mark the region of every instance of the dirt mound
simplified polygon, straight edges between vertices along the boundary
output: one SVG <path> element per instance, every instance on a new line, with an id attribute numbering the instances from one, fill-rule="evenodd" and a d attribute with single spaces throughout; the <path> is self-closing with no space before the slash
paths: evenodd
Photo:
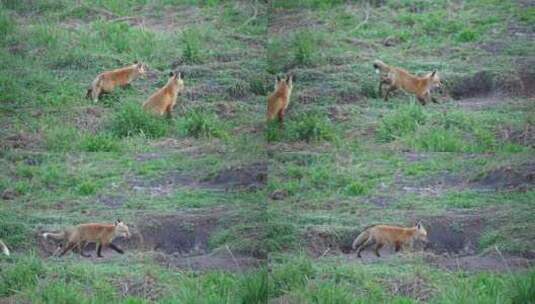
<path id="1" fill-rule="evenodd" d="M 447 215 L 427 218 L 422 221 L 427 230 L 429 242 L 426 247 L 426 250 L 431 251 L 436 254 L 443 254 L 443 253 L 459 255 L 468 255 L 473 254 L 477 251 L 478 241 L 484 226 L 484 221 L 480 216 L 474 215 Z"/>
<path id="2" fill-rule="evenodd" d="M 322 227 L 310 227 L 304 234 L 303 238 L 304 238 L 307 248 L 311 255 L 318 257 L 335 254 L 346 253 L 350 253 L 352 249 L 351 247 L 353 239 L 361 232 L 354 229 L 344 230 L 323 229 Z"/>
<path id="3" fill-rule="evenodd" d="M 535 72 L 522 65 L 519 70 L 508 75 L 495 74 L 489 71 L 480 71 L 470 76 L 458 77 L 446 81 L 449 93 L 453 99 L 463 99 L 496 95 L 497 96 L 534 96 L 535 76 Z"/>
<path id="4" fill-rule="evenodd" d="M 502 190 L 526 190 L 532 187 L 535 183 L 535 163 L 526 163 L 517 167 L 505 166 L 486 172 L 480 177 L 473 179 L 471 182 L 475 187 Z"/>
<path id="5" fill-rule="evenodd" d="M 141 219 L 135 226 L 137 236 L 127 242 L 128 247 L 134 246 L 147 250 L 158 251 L 168 254 L 177 254 L 181 256 L 185 256 L 205 254 L 209 251 L 208 241 L 211 234 L 217 229 L 220 212 L 214 212 L 206 214 L 182 214 L 162 216 L 148 216 Z"/>
<path id="6" fill-rule="evenodd" d="M 205 186 L 228 189 L 230 188 L 237 189 L 256 190 L 264 187 L 267 182 L 267 163 L 263 162 L 259 162 L 237 167 L 233 167 L 219 171 L 219 172 L 202 180 L 202 182 Z"/>

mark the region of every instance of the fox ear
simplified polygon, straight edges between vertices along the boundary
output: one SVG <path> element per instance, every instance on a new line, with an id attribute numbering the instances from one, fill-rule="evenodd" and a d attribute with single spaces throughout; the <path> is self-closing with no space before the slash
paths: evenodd
<path id="1" fill-rule="evenodd" d="M 121 221 L 120 219 L 117 219 L 115 223 L 115 225 L 117 225 L 122 222 Z"/>
<path id="2" fill-rule="evenodd" d="M 174 76 L 174 72 L 171 71 L 168 75 L 169 77 L 173 77 Z"/>
<path id="3" fill-rule="evenodd" d="M 416 226 L 417 226 L 417 228 L 419 231 L 422 227 L 421 222 L 419 221 Z"/>
<path id="4" fill-rule="evenodd" d="M 136 64 L 140 63 L 136 60 L 132 63 Z"/>
<path id="5" fill-rule="evenodd" d="M 431 77 L 434 77 L 436 73 L 436 70 L 433 70 L 432 74 L 431 72 Z"/>
<path id="6" fill-rule="evenodd" d="M 178 75 L 178 79 L 183 79 L 183 73 L 182 72 L 178 72 L 177 75 Z"/>
<path id="7" fill-rule="evenodd" d="M 281 80 L 281 78 L 278 74 L 276 77 L 277 82 L 280 82 Z"/>

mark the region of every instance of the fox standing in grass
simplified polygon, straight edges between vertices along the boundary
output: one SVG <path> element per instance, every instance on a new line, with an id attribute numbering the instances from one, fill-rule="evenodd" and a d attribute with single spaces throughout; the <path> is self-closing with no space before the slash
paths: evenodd
<path id="1" fill-rule="evenodd" d="M 126 86 L 140 76 L 146 74 L 146 65 L 142 63 L 138 63 L 137 61 L 132 65 L 110 71 L 103 72 L 96 77 L 87 91 L 86 97 L 91 99 L 95 102 L 97 102 L 99 97 L 102 93 L 108 93 L 114 90 L 115 86 Z"/>
<path id="2" fill-rule="evenodd" d="M 291 94 L 293 87 L 293 82 L 295 77 L 292 75 L 287 75 L 286 78 L 280 78 L 278 75 L 275 86 L 275 90 L 268 98 L 267 118 L 268 122 L 278 117 L 279 121 L 282 125 L 284 121 L 285 112 L 288 106 L 290 99 Z"/>
<path id="3" fill-rule="evenodd" d="M 161 88 L 148 98 L 143 105 L 144 110 L 152 112 L 156 114 L 161 115 L 167 114 L 168 117 L 171 117 L 172 110 L 175 107 L 178 94 L 184 90 L 184 84 L 183 77 L 182 73 L 178 72 L 171 72 L 169 75 L 170 78 L 165 86 Z"/>
<path id="4" fill-rule="evenodd" d="M 102 257 L 101 251 L 103 246 L 107 246 L 123 255 L 124 251 L 112 243 L 113 239 L 117 237 L 124 237 L 129 238 L 130 234 L 128 226 L 118 219 L 114 224 L 101 224 L 95 223 L 85 224 L 81 224 L 70 229 L 65 230 L 59 233 L 43 233 L 43 237 L 47 240 L 49 236 L 54 239 L 66 241 L 65 246 L 60 254 L 61 257 L 69 251 L 78 247 L 81 255 L 85 257 L 91 257 L 89 255 L 84 254 L 84 247 L 89 242 L 93 242 L 97 243 L 97 253 L 98 257 Z"/>
<path id="5" fill-rule="evenodd" d="M 427 243 L 427 232 L 420 222 L 416 226 L 408 228 L 396 226 L 384 225 L 375 225 L 367 228 L 361 233 L 358 236 L 354 241 L 352 245 L 353 250 L 357 250 L 357 256 L 360 258 L 363 250 L 370 246 L 375 245 L 375 253 L 377 257 L 380 257 L 379 250 L 385 245 L 389 245 L 394 246 L 396 253 L 400 250 L 402 246 L 407 245 L 412 246 L 414 240 L 421 240 Z"/>
<path id="6" fill-rule="evenodd" d="M 413 75 L 403 69 L 386 65 L 385 63 L 379 60 L 375 60 L 373 66 L 380 75 L 379 95 L 382 95 L 382 85 L 388 85 L 383 99 L 387 102 L 389 94 L 397 89 L 402 89 L 408 93 L 415 94 L 419 102 L 424 106 L 430 98 L 432 102 L 437 103 L 436 99 L 431 96 L 431 90 L 441 86 L 440 79 L 436 71 L 429 73 L 422 77 Z"/>
<path id="7" fill-rule="evenodd" d="M 2 253 L 3 253 L 7 256 L 11 255 L 10 254 L 10 252 L 7 246 L 1 239 L 0 241 L 0 248 Z"/>

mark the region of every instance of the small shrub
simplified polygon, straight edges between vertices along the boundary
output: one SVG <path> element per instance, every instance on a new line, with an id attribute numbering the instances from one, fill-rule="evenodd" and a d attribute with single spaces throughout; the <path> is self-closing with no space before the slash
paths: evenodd
<path id="1" fill-rule="evenodd" d="M 254 78 L 249 80 L 249 90 L 254 94 L 263 96 L 268 94 L 269 90 L 267 86 L 265 84 L 262 78 Z"/>
<path id="2" fill-rule="evenodd" d="M 0 284 L 0 297 L 6 297 L 21 291 L 27 288 L 35 286 L 41 276 L 45 273 L 45 269 L 41 262 L 40 258 L 33 255 L 25 256 L 15 264 L 2 270 Z"/>
<path id="3" fill-rule="evenodd" d="M 316 113 L 304 113 L 288 123 L 288 133 L 290 138 L 294 140 L 303 140 L 308 142 L 325 140 L 329 141 L 335 139 L 335 133 L 333 125 L 327 117 Z"/>
<path id="4" fill-rule="evenodd" d="M 312 63 L 315 44 L 314 38 L 311 32 L 307 31 L 302 32 L 297 34 L 294 41 L 294 58 L 295 62 L 299 65 L 308 65 Z"/>
<path id="5" fill-rule="evenodd" d="M 82 299 L 86 298 L 82 291 L 64 282 L 51 282 L 42 290 L 36 292 L 33 296 L 35 302 L 48 303 L 68 304 L 69 303 L 83 303 Z"/>
<path id="6" fill-rule="evenodd" d="M 183 32 L 182 37 L 182 44 L 183 42 L 182 51 L 182 56 L 183 60 L 187 63 L 199 63 L 201 60 L 201 55 L 200 48 L 201 50 L 199 35 L 199 31 L 192 29 L 190 29 Z"/>
<path id="7" fill-rule="evenodd" d="M 406 104 L 399 107 L 392 112 L 384 116 L 379 125 L 377 132 L 377 136 L 380 141 L 389 142 L 404 135 L 415 132 L 419 125 L 425 124 L 426 116 L 421 106 L 414 104 Z"/>
<path id="8" fill-rule="evenodd" d="M 78 185 L 77 190 L 78 194 L 79 194 L 83 196 L 87 196 L 95 194 L 97 190 L 97 185 L 93 182 L 89 180 L 84 180 Z"/>
<path id="9" fill-rule="evenodd" d="M 111 134 L 120 137 L 140 135 L 150 138 L 158 138 L 166 135 L 170 124 L 163 119 L 144 111 L 140 105 L 134 102 L 130 102 L 122 105 L 115 113 L 111 121 Z"/>
<path id="10" fill-rule="evenodd" d="M 434 128 L 426 128 L 417 133 L 412 137 L 408 139 L 409 145 L 417 150 L 433 152 L 459 152 L 463 151 L 465 145 L 462 136 L 458 131 L 449 130 L 439 127 Z"/>
<path id="11" fill-rule="evenodd" d="M 535 303 L 535 272 L 533 271 L 525 276 L 528 277 L 522 277 L 520 276 L 514 279 L 511 290 L 511 304 L 531 303 Z"/>
<path id="12" fill-rule="evenodd" d="M 227 89 L 227 91 L 228 95 L 232 98 L 242 98 L 248 95 L 247 88 L 248 86 L 246 82 L 242 81 L 238 81 L 231 86 Z"/>
<path id="13" fill-rule="evenodd" d="M 455 40 L 458 42 L 464 43 L 467 42 L 471 42 L 477 40 L 478 36 L 478 34 L 472 30 L 466 29 L 456 35 Z"/>
<path id="14" fill-rule="evenodd" d="M 259 304 L 268 302 L 268 274 L 266 270 L 259 270 L 261 271 L 256 271 L 248 275 L 243 276 L 240 282 L 241 287 L 239 292 L 241 299 L 241 303 Z"/>
<path id="15" fill-rule="evenodd" d="M 209 138 L 215 137 L 218 138 L 224 138 L 228 136 L 227 132 L 225 131 L 225 127 L 220 121 L 218 117 L 214 114 L 209 114 L 203 111 L 199 110 L 194 110 L 187 113 L 182 119 L 179 124 L 179 129 L 188 136 L 192 136 L 198 138 L 204 137 Z"/>
<path id="16" fill-rule="evenodd" d="M 45 141 L 47 149 L 51 151 L 58 152 L 63 152 L 70 151 L 74 150 L 76 146 L 80 136 L 79 132 L 76 128 L 72 127 L 58 127 L 53 127 L 47 130 L 45 136 Z"/>
<path id="17" fill-rule="evenodd" d="M 117 142 L 117 138 L 112 135 L 113 134 L 107 133 L 103 133 L 99 134 L 87 134 L 81 139 L 80 147 L 82 151 L 91 152 L 115 152 L 119 150 L 119 146 Z"/>
<path id="18" fill-rule="evenodd" d="M 273 120 L 268 122 L 265 131 L 265 137 L 267 142 L 274 142 L 279 141 L 283 138 L 284 134 L 283 130 L 281 129 L 280 124 L 278 120 Z"/>
<path id="19" fill-rule="evenodd" d="M 345 187 L 344 191 L 347 195 L 352 196 L 358 196 L 362 195 L 367 194 L 369 190 L 369 186 L 364 183 L 357 181 L 353 181 Z"/>
<path id="20" fill-rule="evenodd" d="M 374 82 L 370 80 L 366 81 L 365 81 L 361 84 L 360 91 L 361 95 L 365 96 L 369 98 L 380 98 L 381 96 L 379 95 L 378 88 L 378 82 Z"/>

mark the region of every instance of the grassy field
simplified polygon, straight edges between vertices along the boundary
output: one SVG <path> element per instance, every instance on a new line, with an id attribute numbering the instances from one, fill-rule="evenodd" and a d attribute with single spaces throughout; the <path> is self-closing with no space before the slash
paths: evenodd
<path id="1" fill-rule="evenodd" d="M 390 1 L 297 0 L 293 1 L 154 0 L 12 1 L 0 1 L 0 238 L 13 250 L 10 257 L 0 256 L 0 303 L 531 303 L 535 297 L 535 191 L 535 4 L 531 1 L 472 0 Z M 76 253 L 54 258 L 55 243 L 43 239 L 40 234 L 85 222 L 112 222 L 119 217 L 131 227 L 132 237 L 114 242 L 125 248 L 124 256 L 105 249 L 103 257 L 82 258 Z M 428 231 L 430 244 L 396 254 L 385 248 L 380 259 L 367 250 L 359 260 L 350 244 L 363 228 L 377 222 L 408 226 L 421 221 Z M 420 106 L 414 96 L 397 91 L 386 103 L 377 92 L 378 78 L 371 64 L 376 58 L 419 74 L 437 70 L 445 86 L 435 93 L 440 103 Z M 149 64 L 149 72 L 130 86 L 107 94 L 97 104 L 83 97 L 97 73 L 130 64 L 136 60 Z M 174 69 L 185 73 L 185 88 L 172 120 L 143 113 L 141 103 L 167 80 L 167 74 Z M 265 124 L 266 97 L 272 90 L 276 74 L 294 73 L 296 79 L 284 129 L 276 123 Z"/>

